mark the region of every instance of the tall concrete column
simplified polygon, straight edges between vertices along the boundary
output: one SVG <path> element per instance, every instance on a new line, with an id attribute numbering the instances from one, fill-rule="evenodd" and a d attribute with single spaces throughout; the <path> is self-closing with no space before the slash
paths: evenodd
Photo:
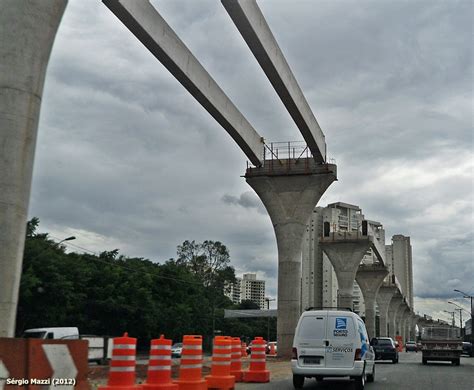
<path id="1" fill-rule="evenodd" d="M 388 337 L 388 315 L 389 305 L 396 291 L 398 290 L 397 287 L 390 285 L 384 285 L 383 283 L 379 290 L 377 295 L 376 300 L 378 306 L 380 319 L 379 333 L 380 334 L 376 336 L 384 337 Z"/>
<path id="2" fill-rule="evenodd" d="M 397 333 L 397 325 L 396 316 L 399 308 L 403 302 L 403 298 L 399 292 L 397 292 L 392 298 L 390 302 L 388 311 L 389 319 L 389 337 L 393 338 L 394 340 Z"/>
<path id="3" fill-rule="evenodd" d="M 39 114 L 46 70 L 55 35 L 68 0 L 29 1 L 25 0 L 3 0 L 1 5 L 0 22 L 0 222 L 0 337 L 13 337 L 14 333 L 26 226 Z"/>
<path id="4" fill-rule="evenodd" d="M 400 306 L 397 312 L 396 317 L 396 335 L 401 336 L 403 341 L 404 341 L 404 320 L 407 306 L 405 302 L 403 302 Z"/>
<path id="5" fill-rule="evenodd" d="M 418 339 L 420 329 L 420 325 L 419 324 L 420 318 L 418 315 L 414 315 L 412 325 L 412 330 L 415 341 L 416 340 Z M 418 331 L 417 329 L 418 327 Z"/>
<path id="6" fill-rule="evenodd" d="M 353 285 L 359 265 L 371 244 L 368 238 L 361 238 L 359 239 L 352 239 L 333 241 L 321 241 L 321 247 L 328 257 L 332 264 L 338 281 L 338 307 L 343 308 L 353 308 Z"/>
<path id="7" fill-rule="evenodd" d="M 308 159 L 304 163 L 300 161 L 301 167 L 306 166 L 308 170 L 299 172 L 297 168 L 286 170 L 285 160 L 281 160 L 284 165 L 275 167 L 270 171 L 268 166 L 248 169 L 246 175 L 247 182 L 256 192 L 264 204 L 270 216 L 275 232 L 278 249 L 278 307 L 277 328 L 278 356 L 291 357 L 294 333 L 301 311 L 300 303 L 302 238 L 308 221 L 315 206 L 324 192 L 336 178 L 336 166 L 330 164 L 320 165 L 315 163 L 313 159 Z M 285 170 L 282 172 L 276 171 L 277 167 Z M 292 162 L 288 161 L 288 168 Z"/>
<path id="8" fill-rule="evenodd" d="M 402 326 L 403 328 L 404 343 L 405 342 L 410 339 L 410 326 L 409 324 L 411 313 L 409 308 L 407 308 L 404 314 Z"/>
<path id="9" fill-rule="evenodd" d="M 369 338 L 375 337 L 376 323 L 375 325 L 376 298 L 380 288 L 386 276 L 388 275 L 389 271 L 384 265 L 370 265 L 360 264 L 356 274 L 356 280 L 360 288 L 364 298 L 365 310 L 365 322 Z"/>
<path id="10" fill-rule="evenodd" d="M 416 341 L 416 331 L 415 327 L 416 323 L 416 315 L 412 312 L 410 316 L 409 323 L 409 329 L 410 339 Z"/>

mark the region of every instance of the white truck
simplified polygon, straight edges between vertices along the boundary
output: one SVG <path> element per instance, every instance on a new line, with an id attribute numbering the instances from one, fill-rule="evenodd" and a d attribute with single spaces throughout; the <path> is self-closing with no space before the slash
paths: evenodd
<path id="1" fill-rule="evenodd" d="M 422 327 L 421 338 L 422 363 L 426 365 L 428 361 L 450 361 L 455 365 L 460 365 L 460 359 L 462 352 L 462 339 L 460 335 L 460 329 L 458 328 L 433 326 Z"/>
<path id="2" fill-rule="evenodd" d="M 25 330 L 21 337 L 25 338 L 48 339 L 80 339 L 88 341 L 88 358 L 89 362 L 95 362 L 98 364 L 107 364 L 111 357 L 113 345 L 113 338 L 105 336 L 85 335 L 80 335 L 77 327 L 50 327 L 46 328 L 37 328 Z"/>

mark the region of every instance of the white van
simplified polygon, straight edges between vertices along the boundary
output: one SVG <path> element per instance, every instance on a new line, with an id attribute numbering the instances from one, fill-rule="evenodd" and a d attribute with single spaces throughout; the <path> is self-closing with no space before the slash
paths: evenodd
<path id="1" fill-rule="evenodd" d="M 77 327 L 48 327 L 46 328 L 37 328 L 25 330 L 21 337 L 24 338 L 49 339 L 79 339 L 79 331 Z"/>
<path id="2" fill-rule="evenodd" d="M 37 328 L 25 330 L 21 337 L 23 338 L 46 339 L 61 339 L 65 340 L 80 339 L 88 341 L 88 360 L 91 362 L 95 361 L 99 364 L 106 364 L 111 358 L 113 347 L 113 338 L 106 336 L 84 335 L 80 335 L 77 327 L 47 327 L 43 328 Z"/>
<path id="3" fill-rule="evenodd" d="M 334 310 L 310 310 L 302 314 L 296 327 L 293 345 L 292 369 L 293 375 L 293 384 L 296 389 L 303 388 L 305 377 L 314 377 L 317 381 L 321 381 L 326 377 L 348 377 L 356 381 L 356 389 L 362 390 L 367 382 L 375 381 L 375 355 L 369 341 L 365 325 L 361 318 L 356 314 L 350 311 Z"/>

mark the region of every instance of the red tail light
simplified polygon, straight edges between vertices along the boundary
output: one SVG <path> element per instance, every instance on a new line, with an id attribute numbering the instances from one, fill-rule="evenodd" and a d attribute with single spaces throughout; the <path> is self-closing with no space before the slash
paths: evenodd
<path id="1" fill-rule="evenodd" d="M 356 361 L 360 361 L 361 359 L 361 349 L 358 348 L 357 350 L 356 348 L 354 360 Z"/>
<path id="2" fill-rule="evenodd" d="M 297 348 L 292 348 L 292 359 L 298 360 L 297 359 Z"/>

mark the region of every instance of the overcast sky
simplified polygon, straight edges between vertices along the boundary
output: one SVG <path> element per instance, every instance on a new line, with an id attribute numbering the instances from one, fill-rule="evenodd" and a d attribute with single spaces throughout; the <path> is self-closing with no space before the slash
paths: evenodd
<path id="1" fill-rule="evenodd" d="M 338 201 L 359 205 L 367 218 L 382 222 L 386 230 L 387 245 L 394 234 L 410 235 L 413 248 L 415 310 L 446 319 L 447 299 L 455 296 L 454 287 L 474 294 L 473 220 L 473 1 L 262 1 L 258 2 L 326 137 L 328 157 L 336 159 L 339 181 L 331 185 L 319 203 L 320 207 Z M 272 224 L 262 204 L 243 177 L 247 159 L 232 139 L 100 1 L 69 0 L 51 55 L 43 98 L 29 215 L 41 218 L 40 230 L 50 232 L 57 240 L 73 234 L 78 238 L 73 243 L 93 251 L 119 249 L 124 255 L 144 257 L 161 262 L 176 256 L 176 246 L 186 240 L 219 240 L 228 246 L 236 273 L 255 272 L 267 281 L 267 295 L 276 296 L 277 251 Z M 269 142 L 302 140 L 297 129 L 219 0 L 159 0 L 152 3 L 260 134 Z"/>

